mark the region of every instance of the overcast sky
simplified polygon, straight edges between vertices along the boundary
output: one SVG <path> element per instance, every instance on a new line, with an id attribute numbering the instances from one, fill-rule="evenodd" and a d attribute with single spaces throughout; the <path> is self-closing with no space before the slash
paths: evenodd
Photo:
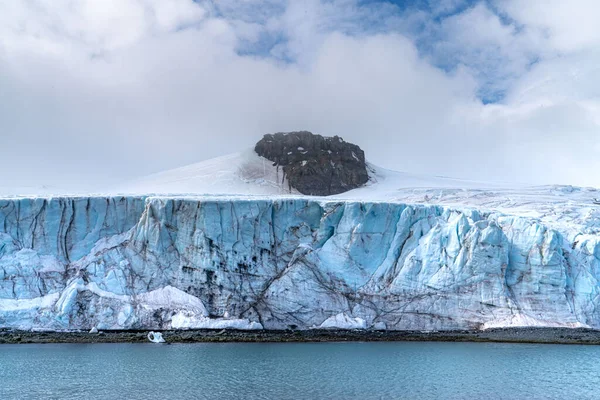
<path id="1" fill-rule="evenodd" d="M 213 0 L 0 0 L 0 187 L 49 185 L 72 189 L 99 189 L 112 183 L 250 148 L 265 133 L 305 129 L 325 135 L 338 135 L 363 147 L 369 161 L 391 169 L 475 179 L 600 186 L 600 31 L 597 27 L 600 9 L 598 0 L 429 0 L 377 1 L 353 0 Z"/>

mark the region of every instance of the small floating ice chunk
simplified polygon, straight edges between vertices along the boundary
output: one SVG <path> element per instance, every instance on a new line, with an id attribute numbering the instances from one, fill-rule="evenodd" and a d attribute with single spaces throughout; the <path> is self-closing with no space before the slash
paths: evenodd
<path id="1" fill-rule="evenodd" d="M 150 331 L 147 336 L 149 341 L 155 343 L 165 343 L 165 341 L 162 335 L 162 333 L 158 332 L 156 332 Z"/>
<path id="2" fill-rule="evenodd" d="M 96 334 L 98 333 L 98 329 L 94 326 L 94 328 L 93 326 L 89 332 L 91 334 Z"/>

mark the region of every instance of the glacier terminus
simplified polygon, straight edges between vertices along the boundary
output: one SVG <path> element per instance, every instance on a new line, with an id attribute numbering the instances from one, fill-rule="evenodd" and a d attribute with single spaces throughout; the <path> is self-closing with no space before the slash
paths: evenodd
<path id="1" fill-rule="evenodd" d="M 233 328 L 238 329 L 303 329 L 318 328 L 410 330 L 477 329 L 514 326 L 600 327 L 600 235 L 591 227 L 575 225 L 567 230 L 540 217 L 455 205 L 400 200 L 378 201 L 287 196 L 129 196 L 15 198 L 0 199 L 0 328 L 44 330 Z"/>

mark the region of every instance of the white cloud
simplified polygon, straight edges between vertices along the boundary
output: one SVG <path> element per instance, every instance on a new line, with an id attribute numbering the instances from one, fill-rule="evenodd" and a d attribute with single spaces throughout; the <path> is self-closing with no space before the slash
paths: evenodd
<path id="1" fill-rule="evenodd" d="M 480 179 L 600 184 L 600 179 L 585 171 L 597 169 L 598 84 L 590 58 L 579 53 L 581 83 L 548 85 L 548 78 L 573 67 L 572 58 L 556 58 L 560 43 L 534 26 L 528 29 L 507 23 L 483 4 L 442 20 L 439 28 L 448 40 L 436 50 L 458 53 L 459 66 L 450 73 L 432 66 L 407 36 L 392 32 L 412 15 L 392 15 L 390 5 L 362 7 L 350 0 L 291 2 L 257 0 L 206 2 L 145 0 L 61 2 L 40 1 L 32 2 L 5 2 L 0 7 L 0 130 L 4 142 L 0 150 L 0 176 L 5 184 L 49 184 L 78 187 L 101 187 L 115 181 L 189 163 L 249 147 L 265 132 L 305 129 L 328 135 L 338 134 L 364 147 L 370 160 L 391 168 Z M 482 73 L 508 92 L 502 104 L 483 106 L 476 96 L 482 82 Z M 278 46 L 257 56 L 239 55 L 238 50 L 268 35 L 281 36 Z M 528 59 L 539 44 L 544 44 L 539 63 L 529 71 Z"/>
<path id="2" fill-rule="evenodd" d="M 63 55 L 78 51 L 99 52 L 108 51 L 132 45 L 148 35 L 169 31 L 198 22 L 203 18 L 205 10 L 191 0 L 171 0 L 167 2 L 159 0 L 34 0 L 30 1 L 10 1 L 0 3 L 0 43 L 5 51 L 33 51 Z"/>
<path id="3" fill-rule="evenodd" d="M 551 47 L 561 52 L 568 52 L 579 51 L 591 48 L 596 48 L 600 40 L 600 32 L 597 28 L 597 21 L 600 14 L 600 3 L 594 0 L 572 0 L 568 1 L 560 0 L 533 1 L 528 0 L 498 0 L 497 5 L 511 17 L 529 29 L 538 29 L 547 37 Z"/>

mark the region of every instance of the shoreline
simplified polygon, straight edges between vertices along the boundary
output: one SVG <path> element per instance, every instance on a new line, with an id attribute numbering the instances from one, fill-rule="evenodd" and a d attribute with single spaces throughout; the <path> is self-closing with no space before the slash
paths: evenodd
<path id="1" fill-rule="evenodd" d="M 495 328 L 482 331 L 474 330 L 428 331 L 388 331 L 324 329 L 302 330 L 256 330 L 252 331 L 232 330 L 166 330 L 160 331 L 167 343 L 278 343 L 291 343 L 342 342 L 348 341 L 363 342 L 385 341 L 389 342 L 412 341 L 477 342 L 508 343 L 567 344 L 600 345 L 600 330 L 584 328 L 539 328 Z M 116 331 L 110 330 L 93 333 L 84 332 L 26 331 L 2 329 L 0 333 L 0 344 L 8 344 L 79 343 L 83 344 L 102 343 L 150 343 L 147 338 L 148 330 L 138 330 Z"/>

